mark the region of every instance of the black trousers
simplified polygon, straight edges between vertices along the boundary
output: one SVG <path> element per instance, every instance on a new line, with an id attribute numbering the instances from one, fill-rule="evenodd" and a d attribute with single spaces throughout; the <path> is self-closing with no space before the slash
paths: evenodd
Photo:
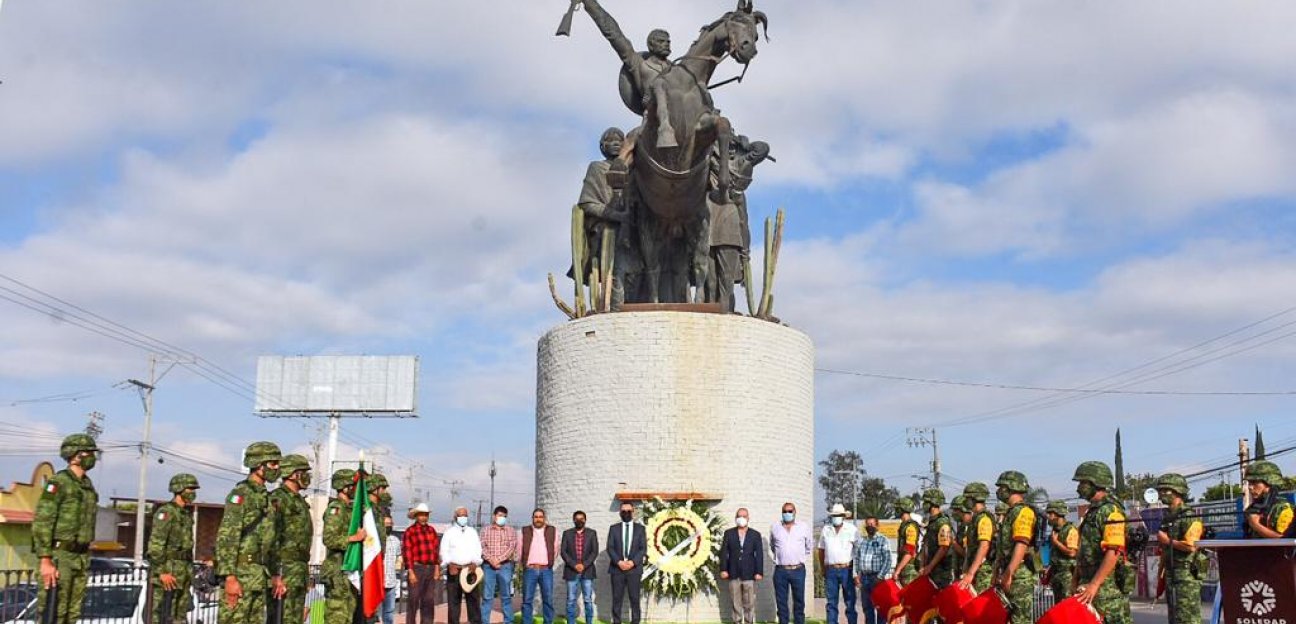
<path id="1" fill-rule="evenodd" d="M 420 615 L 424 624 L 433 624 L 433 616 L 437 600 L 438 578 L 436 567 L 428 564 L 419 564 L 415 563 L 413 569 L 418 581 L 410 584 L 406 620 L 406 624 L 419 624 Z"/>
<path id="2" fill-rule="evenodd" d="M 609 572 L 612 591 L 612 609 L 611 620 L 612 624 L 622 624 L 622 605 L 628 593 L 630 604 L 631 624 L 640 624 L 640 603 L 642 570 L 638 565 L 629 571 L 625 571 L 615 568 Z"/>
<path id="3" fill-rule="evenodd" d="M 470 594 L 463 592 L 457 575 L 446 577 L 445 582 L 448 606 L 448 624 L 459 624 L 462 603 L 466 603 L 468 611 L 467 615 L 469 624 L 481 624 L 481 588 L 479 584 Z"/>

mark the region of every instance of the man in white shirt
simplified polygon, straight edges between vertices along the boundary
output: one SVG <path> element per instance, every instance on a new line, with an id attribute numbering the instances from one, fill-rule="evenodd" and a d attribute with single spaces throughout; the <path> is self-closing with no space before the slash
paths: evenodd
<path id="1" fill-rule="evenodd" d="M 481 624 L 481 594 L 479 584 L 482 575 L 479 567 L 482 562 L 481 542 L 477 531 L 468 525 L 468 510 L 464 507 L 457 507 L 455 511 L 454 521 L 441 538 L 439 547 L 440 559 L 446 570 L 446 591 L 448 606 L 448 622 L 459 623 L 462 603 L 467 603 L 469 624 Z M 470 592 L 465 592 L 459 582 L 460 571 L 466 567 L 477 579 Z"/>
<path id="2" fill-rule="evenodd" d="M 853 523 L 845 521 L 846 510 L 842 504 L 838 503 L 833 505 L 829 515 L 830 523 L 822 528 L 818 545 L 818 556 L 825 575 L 825 584 L 827 624 L 838 624 L 838 594 L 841 593 L 844 599 L 847 624 L 857 624 L 858 615 L 855 609 L 856 595 L 851 572 L 854 556 L 854 548 L 858 533 Z"/>

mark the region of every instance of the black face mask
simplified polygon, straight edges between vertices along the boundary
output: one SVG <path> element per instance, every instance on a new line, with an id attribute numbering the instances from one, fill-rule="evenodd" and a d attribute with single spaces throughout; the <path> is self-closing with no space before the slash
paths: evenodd
<path id="1" fill-rule="evenodd" d="M 631 522 L 633 518 L 633 511 L 620 511 L 620 517 L 623 522 Z"/>
<path id="2" fill-rule="evenodd" d="M 579 529 L 583 529 L 584 528 L 586 524 L 584 520 L 575 520 L 574 522 L 575 528 Z"/>
<path id="3" fill-rule="evenodd" d="M 866 531 L 869 536 L 871 536 L 875 535 L 877 531 L 877 527 L 866 527 Z"/>

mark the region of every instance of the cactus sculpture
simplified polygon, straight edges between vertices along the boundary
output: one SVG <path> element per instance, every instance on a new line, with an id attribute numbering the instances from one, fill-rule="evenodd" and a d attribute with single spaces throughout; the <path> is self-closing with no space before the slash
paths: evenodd
<path id="1" fill-rule="evenodd" d="M 570 319 L 576 319 L 576 312 L 566 302 L 562 300 L 558 294 L 555 279 L 552 273 L 548 273 L 548 281 L 550 293 L 555 305 Z"/>
<path id="2" fill-rule="evenodd" d="M 776 220 L 773 224 L 768 217 L 765 221 L 765 243 L 764 276 L 761 300 L 756 317 L 771 320 L 774 296 L 773 287 L 781 244 L 785 219 L 784 209 L 780 208 L 777 212 Z"/>
<path id="3" fill-rule="evenodd" d="M 584 229 L 584 212 L 578 205 L 574 205 L 572 209 L 571 243 L 572 249 L 572 272 L 575 285 L 575 299 L 574 318 L 582 317 L 586 315 L 585 297 L 584 272 L 586 249 L 587 244 Z"/>

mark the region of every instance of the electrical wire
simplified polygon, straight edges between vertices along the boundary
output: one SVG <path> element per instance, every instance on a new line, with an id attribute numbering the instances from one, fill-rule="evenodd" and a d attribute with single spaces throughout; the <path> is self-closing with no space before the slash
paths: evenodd
<path id="1" fill-rule="evenodd" d="M 816 368 L 816 372 L 914 383 L 995 389 L 1060 393 L 1156 396 L 1278 396 L 1296 395 L 1296 390 L 1270 391 L 1186 391 L 1152 390 L 1091 389 L 1079 387 L 1072 388 L 966 381 L 930 378 L 911 377 L 878 373 L 861 372 L 836 369 Z"/>

